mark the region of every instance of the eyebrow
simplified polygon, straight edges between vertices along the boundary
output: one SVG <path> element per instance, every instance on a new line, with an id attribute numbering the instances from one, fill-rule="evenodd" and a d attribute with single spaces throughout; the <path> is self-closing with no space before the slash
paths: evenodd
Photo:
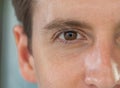
<path id="1" fill-rule="evenodd" d="M 78 27 L 86 29 L 92 29 L 92 28 L 89 24 L 82 21 L 72 20 L 68 20 L 70 19 L 64 20 L 63 20 L 58 19 L 54 20 L 47 24 L 44 28 L 47 29 L 51 29 L 49 30 L 54 29 L 67 27 Z"/>

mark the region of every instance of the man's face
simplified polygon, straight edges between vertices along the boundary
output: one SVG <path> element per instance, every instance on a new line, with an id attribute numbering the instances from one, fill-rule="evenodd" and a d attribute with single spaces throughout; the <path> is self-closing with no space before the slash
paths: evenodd
<path id="1" fill-rule="evenodd" d="M 120 58 L 120 0 L 49 0 L 39 0 L 34 4 L 33 18 L 33 22 L 32 49 L 32 53 L 34 62 L 37 81 L 41 88 L 113 88 L 113 86 L 117 86 L 116 83 L 120 84 L 119 83 Z M 119 88 L 119 86 L 115 88 Z"/>

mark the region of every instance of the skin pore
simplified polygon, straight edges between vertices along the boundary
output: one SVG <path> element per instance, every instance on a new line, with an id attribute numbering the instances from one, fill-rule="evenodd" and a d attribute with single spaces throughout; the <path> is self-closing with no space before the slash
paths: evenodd
<path id="1" fill-rule="evenodd" d="M 119 88 L 120 86 L 119 80 L 120 62 L 120 9 L 120 0 L 49 0 L 37 0 L 34 4 L 33 19 L 32 24 L 32 55 L 28 50 L 27 46 L 28 46 L 27 42 L 28 40 L 27 36 L 23 32 L 23 26 L 16 26 L 14 32 L 16 39 L 16 41 L 18 48 L 19 59 L 21 72 L 25 79 L 31 82 L 37 82 L 39 87 L 40 88 Z"/>

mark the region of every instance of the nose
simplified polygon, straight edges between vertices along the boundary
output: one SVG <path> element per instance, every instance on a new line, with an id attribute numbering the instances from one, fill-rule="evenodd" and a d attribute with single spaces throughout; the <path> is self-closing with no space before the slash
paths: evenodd
<path id="1" fill-rule="evenodd" d="M 100 46 L 95 47 L 92 53 L 88 53 L 90 54 L 87 56 L 86 55 L 85 63 L 86 71 L 85 78 L 85 82 L 88 86 L 92 86 L 89 88 L 113 88 L 113 87 L 115 84 L 119 79 L 118 75 L 119 75 L 118 73 L 117 64 L 113 61 L 112 54 L 113 51 L 112 50 L 107 44 L 106 46 L 104 45 Z M 118 87 L 119 88 L 120 88 L 120 86 Z"/>

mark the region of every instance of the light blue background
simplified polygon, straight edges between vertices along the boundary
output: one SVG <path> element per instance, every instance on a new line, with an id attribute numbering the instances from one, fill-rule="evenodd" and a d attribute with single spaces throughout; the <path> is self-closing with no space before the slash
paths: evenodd
<path id="1" fill-rule="evenodd" d="M 18 60 L 16 47 L 14 38 L 13 33 L 13 28 L 16 23 L 18 23 L 15 16 L 13 8 L 11 2 L 11 0 L 2 0 L 4 1 L 3 8 L 3 22 L 1 23 L 3 23 L 2 27 L 3 25 L 2 34 L 2 60 L 1 64 L 2 62 L 1 67 L 2 65 L 1 73 L 2 71 L 1 78 L 2 76 L 1 80 L 2 79 L 1 85 L 2 84 L 0 88 L 37 88 L 36 84 L 32 84 L 28 83 L 24 80 L 23 79 L 20 74 L 18 64 Z"/>

